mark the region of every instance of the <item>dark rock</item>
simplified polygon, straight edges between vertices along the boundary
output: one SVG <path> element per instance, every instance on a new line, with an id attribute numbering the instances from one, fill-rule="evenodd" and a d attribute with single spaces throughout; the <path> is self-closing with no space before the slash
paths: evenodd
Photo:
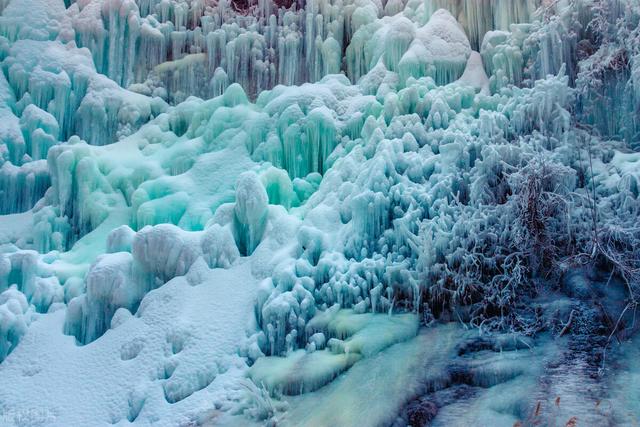
<path id="1" fill-rule="evenodd" d="M 436 404 L 429 400 L 418 400 L 409 405 L 407 409 L 408 421 L 409 425 L 413 427 L 422 427 L 427 425 L 436 417 L 438 410 Z"/>

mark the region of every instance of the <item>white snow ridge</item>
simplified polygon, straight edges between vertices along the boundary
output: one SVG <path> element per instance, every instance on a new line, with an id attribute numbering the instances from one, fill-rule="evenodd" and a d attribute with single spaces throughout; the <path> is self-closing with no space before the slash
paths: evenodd
<path id="1" fill-rule="evenodd" d="M 413 427 L 432 426 L 631 426 L 640 420 L 640 350 L 636 315 L 640 297 L 640 3 L 629 0 L 0 0 L 0 427 L 203 426 Z"/>

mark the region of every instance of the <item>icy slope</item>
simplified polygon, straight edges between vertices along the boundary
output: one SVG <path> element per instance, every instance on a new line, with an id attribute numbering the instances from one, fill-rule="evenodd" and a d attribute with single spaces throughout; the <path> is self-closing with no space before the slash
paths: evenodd
<path id="1" fill-rule="evenodd" d="M 537 423 L 543 415 L 564 426 L 574 415 L 595 425 L 607 416 L 590 409 L 597 401 L 617 397 L 611 385 L 636 392 L 623 375 L 635 372 L 633 342 L 612 348 L 634 333 L 633 313 L 640 295 L 639 175 L 640 95 L 640 8 L 633 0 L 552 2 L 487 0 L 248 2 L 93 0 L 8 0 L 0 2 L 0 421 L 8 425 L 342 425 L 432 425 Z M 624 420 L 637 404 L 611 404 L 612 418 Z"/>
<path id="2" fill-rule="evenodd" d="M 219 416 L 214 405 L 225 398 L 229 384 L 234 385 L 242 375 L 244 363 L 234 352 L 238 343 L 245 334 L 256 290 L 255 281 L 250 272 L 249 263 L 244 263 L 230 270 L 210 270 L 201 267 L 200 276 L 190 280 L 194 275 L 175 279 L 156 291 L 149 293 L 134 316 L 127 310 L 121 308 L 111 322 L 111 328 L 99 341 L 79 348 L 72 337 L 60 334 L 65 319 L 65 309 L 38 316 L 14 353 L 0 367 L 3 386 L 0 392 L 0 400 L 6 411 L 6 423 L 53 425 L 92 425 L 127 424 L 137 419 L 169 426 L 181 425 L 200 418 L 214 420 Z M 33 420 L 24 417 L 31 410 Z M 37 405 L 32 401 L 38 395 Z"/>

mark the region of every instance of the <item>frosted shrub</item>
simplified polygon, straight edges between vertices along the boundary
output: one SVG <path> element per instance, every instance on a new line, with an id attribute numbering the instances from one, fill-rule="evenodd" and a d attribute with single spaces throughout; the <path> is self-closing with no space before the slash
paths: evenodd
<path id="1" fill-rule="evenodd" d="M 265 425 L 269 425 L 278 426 L 277 421 L 282 412 L 286 410 L 286 402 L 281 402 L 280 400 L 272 398 L 269 391 L 262 385 L 258 386 L 252 381 L 248 379 L 243 379 L 240 383 L 242 397 L 237 409 L 243 412 L 246 416 L 265 423 Z"/>
<path id="2" fill-rule="evenodd" d="M 560 256 L 566 253 L 566 247 L 568 243 L 568 201 L 562 196 L 573 190 L 573 180 L 574 172 L 570 169 L 561 165 L 546 162 L 539 159 L 535 159 L 522 169 L 511 175 L 510 179 L 514 194 L 513 199 L 514 216 L 516 223 L 513 237 L 516 247 L 520 248 L 520 253 L 528 258 L 528 265 L 533 274 L 543 274 L 552 271 Z"/>

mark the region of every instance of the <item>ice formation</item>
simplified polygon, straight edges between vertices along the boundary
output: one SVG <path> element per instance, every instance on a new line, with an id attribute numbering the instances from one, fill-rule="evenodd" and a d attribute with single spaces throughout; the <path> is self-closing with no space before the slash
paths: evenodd
<path id="1" fill-rule="evenodd" d="M 635 0 L 257 0 L 1 0 L 0 13 L 0 425 L 211 425 L 404 426 L 572 424 L 574 417 L 591 425 L 624 425 L 640 415 L 638 388 L 632 383 L 638 371 L 634 316 L 640 297 L 640 153 L 640 7 Z"/>

